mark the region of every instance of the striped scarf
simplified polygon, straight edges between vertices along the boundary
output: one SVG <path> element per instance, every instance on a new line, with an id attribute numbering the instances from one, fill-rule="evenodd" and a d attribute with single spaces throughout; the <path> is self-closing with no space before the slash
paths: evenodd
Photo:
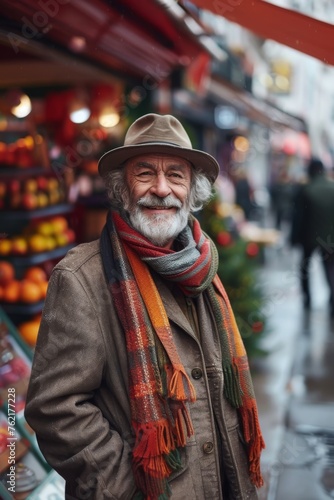
<path id="1" fill-rule="evenodd" d="M 132 424 L 136 438 L 133 450 L 133 467 L 136 484 L 145 500 L 168 500 L 170 493 L 167 480 L 171 473 L 181 467 L 178 449 L 185 447 L 187 439 L 194 431 L 186 403 L 194 402 L 196 398 L 195 391 L 177 353 L 167 315 L 149 269 L 151 268 L 165 279 L 177 283 L 186 296 L 195 296 L 203 292 L 207 295 L 212 308 L 220 338 L 224 379 L 224 396 L 240 413 L 245 441 L 248 445 L 249 471 L 252 482 L 257 486 L 263 485 L 260 469 L 260 455 L 264 445 L 259 424 L 256 403 L 245 350 L 227 295 L 216 273 L 218 266 L 217 252 L 213 244 L 202 232 L 198 221 L 191 216 L 189 224 L 177 238 L 183 248 L 179 252 L 155 246 L 147 239 L 132 228 L 119 212 L 110 212 L 101 236 L 101 255 L 108 286 L 126 337 L 129 372 L 129 386 Z"/>

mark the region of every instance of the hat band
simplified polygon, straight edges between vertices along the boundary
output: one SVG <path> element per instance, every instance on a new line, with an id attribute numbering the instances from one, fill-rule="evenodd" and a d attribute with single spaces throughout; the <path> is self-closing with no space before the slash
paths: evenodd
<path id="1" fill-rule="evenodd" d="M 182 148 L 184 148 L 184 146 L 180 146 L 179 144 L 165 141 L 144 141 L 146 142 L 142 142 L 133 144 L 125 144 L 125 146 L 134 146 L 152 144 L 159 144 L 175 146 Z M 187 148 L 190 149 L 192 148 Z"/>

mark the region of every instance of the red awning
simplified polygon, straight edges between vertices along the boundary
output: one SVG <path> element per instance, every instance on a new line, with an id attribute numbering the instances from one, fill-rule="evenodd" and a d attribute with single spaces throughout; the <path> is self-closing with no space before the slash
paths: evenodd
<path id="1" fill-rule="evenodd" d="M 94 63 L 98 70 L 110 71 L 128 77 L 138 78 L 152 86 L 163 80 L 174 70 L 185 66 L 205 48 L 200 39 L 187 26 L 183 19 L 177 20 L 173 18 L 165 7 L 154 0 L 115 0 L 111 1 L 101 0 L 87 1 L 75 0 L 63 2 L 36 2 L 36 0 L 23 0 L 16 2 L 9 0 L 1 0 L 0 5 L 0 15 L 3 21 L 0 30 L 0 62 L 4 59 L 1 48 L 3 44 L 10 47 L 11 62 L 16 64 L 23 51 L 29 51 L 29 46 L 40 45 L 50 52 L 75 56 L 74 68 L 77 64 Z"/>
<path id="2" fill-rule="evenodd" d="M 232 22 L 236 23 L 264 38 L 273 40 L 314 57 L 327 64 L 334 65 L 334 26 L 294 11 L 274 5 L 262 0 L 192 0 L 195 5 L 202 9 L 208 10 L 227 19 Z"/>

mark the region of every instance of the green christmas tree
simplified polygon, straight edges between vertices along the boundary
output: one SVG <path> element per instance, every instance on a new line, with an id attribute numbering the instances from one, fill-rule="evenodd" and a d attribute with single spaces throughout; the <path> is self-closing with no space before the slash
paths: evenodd
<path id="1" fill-rule="evenodd" d="M 261 340 L 266 331 L 266 323 L 263 311 L 265 299 L 255 271 L 259 268 L 261 249 L 257 243 L 245 241 L 237 232 L 232 217 L 223 215 L 219 198 L 216 196 L 203 210 L 199 216 L 202 228 L 214 242 L 218 250 L 219 258 L 218 274 L 228 294 L 245 347 L 249 358 L 262 356 L 267 353 L 261 346 Z"/>

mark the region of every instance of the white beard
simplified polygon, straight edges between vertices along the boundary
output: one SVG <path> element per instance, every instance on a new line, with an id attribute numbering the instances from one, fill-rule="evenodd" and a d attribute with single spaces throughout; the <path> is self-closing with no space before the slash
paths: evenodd
<path id="1" fill-rule="evenodd" d="M 136 205 L 129 210 L 129 215 L 130 221 L 133 227 L 153 243 L 154 245 L 162 247 L 175 238 L 186 226 L 188 221 L 189 211 L 188 207 L 184 205 L 177 199 L 170 195 L 162 200 L 155 196 L 148 196 L 139 200 Z M 170 206 L 177 207 L 177 213 L 169 213 L 166 209 L 166 214 L 162 213 L 149 215 L 143 212 L 142 206 Z"/>

